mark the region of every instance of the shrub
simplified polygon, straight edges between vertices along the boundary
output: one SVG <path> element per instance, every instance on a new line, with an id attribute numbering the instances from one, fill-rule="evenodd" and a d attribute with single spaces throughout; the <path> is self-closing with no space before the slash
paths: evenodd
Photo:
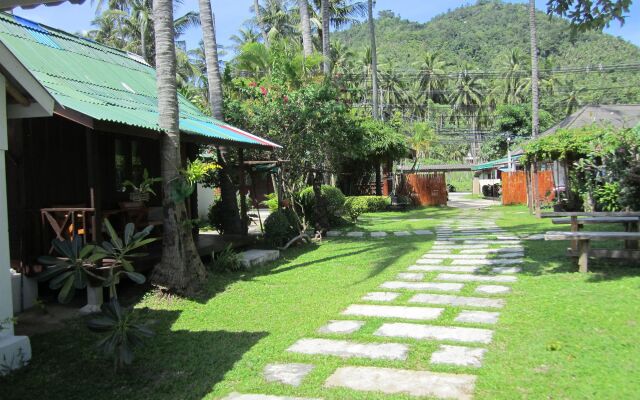
<path id="1" fill-rule="evenodd" d="M 344 204 L 344 211 L 355 223 L 360 215 L 367 212 L 376 212 L 385 210 L 390 203 L 390 199 L 388 197 L 380 196 L 355 196 L 351 197 L 347 197 Z"/>
<path id="2" fill-rule="evenodd" d="M 283 246 L 285 244 L 300 233 L 300 224 L 297 215 L 290 209 L 281 209 L 270 214 L 265 221 L 264 225 L 265 235 L 265 240 L 271 245 L 277 247 Z"/>
<path id="3" fill-rule="evenodd" d="M 230 245 L 218 254 L 210 265 L 212 270 L 216 270 L 221 272 L 226 271 L 237 271 L 243 268 L 242 267 L 241 258 L 239 254 L 234 251 Z"/>
<path id="4" fill-rule="evenodd" d="M 330 222 L 335 221 L 343 209 L 345 198 L 344 194 L 338 188 L 324 184 L 321 188 L 321 192 L 326 201 L 327 207 L 327 212 Z M 313 187 L 309 186 L 302 190 L 298 195 L 299 200 L 302 205 L 304 214 L 311 222 L 314 222 L 314 217 L 315 195 Z"/>
<path id="5" fill-rule="evenodd" d="M 277 194 L 275 193 L 270 193 L 265 196 L 266 200 L 262 201 L 261 204 L 268 207 L 268 209 L 272 212 L 276 211 L 278 208 L 278 203 Z"/>

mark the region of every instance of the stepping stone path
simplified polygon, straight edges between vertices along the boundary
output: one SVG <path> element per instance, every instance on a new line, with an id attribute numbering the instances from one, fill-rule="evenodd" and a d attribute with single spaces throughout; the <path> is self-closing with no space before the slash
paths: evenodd
<path id="1" fill-rule="evenodd" d="M 512 291 L 511 284 L 517 282 L 524 256 L 524 248 L 518 238 L 497 226 L 490 215 L 463 214 L 460 218 L 445 221 L 435 230 L 436 238 L 430 251 L 391 280 L 381 283 L 380 290 L 366 293 L 359 299 L 363 302 L 377 302 L 390 304 L 351 304 L 343 310 L 339 319 L 330 321 L 316 330 L 316 337 L 300 338 L 285 351 L 304 355 L 304 364 L 269 363 L 263 372 L 265 381 L 294 386 L 302 385 L 306 376 L 314 369 L 313 360 L 319 357 L 335 357 L 344 359 L 340 367 L 325 376 L 324 387 L 361 392 L 360 397 L 366 398 L 368 392 L 446 399 L 471 400 L 475 389 L 476 377 L 472 369 L 481 368 L 487 350 L 486 345 L 492 342 L 500 314 L 497 310 L 503 308 L 507 302 L 504 297 Z M 434 351 L 429 355 L 417 355 L 429 360 L 435 371 L 401 368 L 416 347 L 417 341 L 435 342 Z M 428 230 L 389 232 L 352 232 L 328 231 L 330 237 L 370 238 L 401 237 L 434 234 Z M 227 400 L 322 400 L 296 397 L 232 393 Z M 394 360 L 393 368 L 354 366 L 353 358 L 378 360 L 378 365 L 386 360 Z M 363 335 L 374 340 L 362 340 Z M 436 371 L 446 368 L 447 373 Z"/>

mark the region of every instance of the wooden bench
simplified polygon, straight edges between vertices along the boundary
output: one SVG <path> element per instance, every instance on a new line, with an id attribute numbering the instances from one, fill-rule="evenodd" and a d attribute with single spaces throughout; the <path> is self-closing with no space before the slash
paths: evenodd
<path id="1" fill-rule="evenodd" d="M 596 240 L 600 241 L 607 240 L 615 240 L 636 241 L 640 240 L 640 232 L 547 232 L 545 235 L 545 240 L 569 240 L 577 242 L 577 251 L 579 271 L 585 274 L 588 270 L 588 259 L 590 255 L 599 257 L 620 258 L 640 259 L 640 250 L 611 250 L 603 249 L 591 250 L 591 241 Z"/>

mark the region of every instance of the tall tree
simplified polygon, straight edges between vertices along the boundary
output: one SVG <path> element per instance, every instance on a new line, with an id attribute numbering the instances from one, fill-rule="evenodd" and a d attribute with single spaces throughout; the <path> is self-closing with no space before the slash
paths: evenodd
<path id="1" fill-rule="evenodd" d="M 206 271 L 199 257 L 193 238 L 184 201 L 179 201 L 172 195 L 176 183 L 183 179 L 178 171 L 181 164 L 180 147 L 179 112 L 176 82 L 176 61 L 174 37 L 173 2 L 169 0 L 153 0 L 156 61 L 156 70 L 159 122 L 159 126 L 163 132 L 161 143 L 161 174 L 163 181 L 163 213 L 164 217 L 162 251 L 161 261 L 154 270 L 151 281 L 159 287 L 182 294 L 193 294 L 206 277 Z"/>
<path id="2" fill-rule="evenodd" d="M 266 29 L 264 28 L 261 16 L 259 0 L 254 0 L 254 4 L 253 7 L 255 15 L 256 20 L 256 24 L 262 35 L 265 45 L 268 45 L 268 37 Z"/>
<path id="3" fill-rule="evenodd" d="M 204 53 L 205 53 L 207 76 L 209 91 L 209 102 L 211 109 L 212 116 L 221 121 L 224 119 L 223 114 L 223 106 L 222 99 L 223 93 L 220 73 L 219 68 L 218 52 L 215 28 L 215 16 L 212 11 L 210 0 L 199 0 L 199 6 L 201 25 L 203 33 Z"/>
<path id="4" fill-rule="evenodd" d="M 220 76 L 216 35 L 215 32 L 215 16 L 212 11 L 210 0 L 199 0 L 199 5 L 203 35 L 204 48 L 209 89 L 209 102 L 211 109 L 212 116 L 221 121 L 224 119 L 223 110 L 223 93 L 221 75 Z M 220 182 L 221 202 L 221 206 L 224 211 L 222 214 L 222 221 L 225 233 L 238 234 L 242 233 L 242 226 L 236 198 L 236 188 L 230 175 L 229 167 L 226 162 L 224 149 L 217 148 L 218 161 L 222 168 L 219 172 Z"/>
<path id="5" fill-rule="evenodd" d="M 323 68 L 323 73 L 328 77 L 331 71 L 330 60 L 330 13 L 329 4 L 330 0 L 321 0 L 321 8 L 322 30 L 322 50 L 324 59 Z"/>
<path id="6" fill-rule="evenodd" d="M 372 85 L 372 115 L 374 119 L 378 119 L 378 87 L 377 64 L 377 51 L 375 33 L 375 24 L 373 14 L 373 0 L 368 0 L 368 17 L 370 41 Z"/>
<path id="7" fill-rule="evenodd" d="M 547 12 L 551 15 L 558 15 L 562 17 L 566 17 L 571 21 L 573 31 L 600 30 L 609 26 L 612 21 L 618 21 L 621 25 L 625 23 L 626 15 L 629 11 L 633 0 L 547 0 Z"/>
<path id="8" fill-rule="evenodd" d="M 313 54 L 313 41 L 311 31 L 311 27 L 308 0 L 298 0 L 298 5 L 300 16 L 300 20 L 302 36 L 304 55 L 309 56 Z"/>
<path id="9" fill-rule="evenodd" d="M 535 0 L 529 0 L 529 7 L 530 29 L 531 57 L 531 79 L 532 101 L 532 131 L 531 133 L 533 138 L 537 137 L 539 133 L 539 103 L 538 56 L 537 28 L 536 19 L 536 15 Z"/>

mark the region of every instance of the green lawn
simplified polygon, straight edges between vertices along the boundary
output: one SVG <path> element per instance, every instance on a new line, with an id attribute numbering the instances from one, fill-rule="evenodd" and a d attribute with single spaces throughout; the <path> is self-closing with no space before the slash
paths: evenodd
<path id="1" fill-rule="evenodd" d="M 35 357 L 30 366 L 0 381 L 1 399 L 216 399 L 232 391 L 340 399 L 407 399 L 411 397 L 359 393 L 338 389 L 322 389 L 322 382 L 340 365 L 368 365 L 478 374 L 476 399 L 632 399 L 640 392 L 640 269 L 614 263 L 592 262 L 594 273 L 579 275 L 564 254 L 565 242 L 525 241 L 527 264 L 503 311 L 481 370 L 429 366 L 429 356 L 438 343 L 413 341 L 408 361 L 374 361 L 288 354 L 283 350 L 302 337 L 317 337 L 316 330 L 330 319 L 340 319 L 341 310 L 410 265 L 431 246 L 433 236 L 405 238 L 324 240 L 323 244 L 290 249 L 280 261 L 245 274 L 211 274 L 206 290 L 196 299 L 163 299 L 151 293 L 137 303 L 139 314 L 154 320 L 157 334 L 141 352 L 135 364 L 114 376 L 109 363 L 93 352 L 94 335 L 86 330 L 81 320 L 73 321 L 63 330 L 31 338 Z M 455 216 L 459 211 L 444 208 L 369 214 L 352 229 L 375 231 L 434 228 L 441 221 Z M 298 389 L 264 382 L 261 375 L 266 363 L 291 361 L 312 363 L 317 366 Z M 520 232 L 538 233 L 551 228 L 550 221 L 531 218 L 523 207 L 500 207 L 478 212 L 498 217 L 498 224 Z M 372 318 L 353 338 L 359 341 L 378 341 L 371 334 L 383 320 Z M 450 324 L 457 310 L 449 307 L 436 324 Z M 471 294 L 475 285 L 468 284 L 462 294 Z M 410 293 L 404 293 L 398 302 L 406 300 Z M 432 218 L 421 221 L 405 221 L 420 218 Z"/>

